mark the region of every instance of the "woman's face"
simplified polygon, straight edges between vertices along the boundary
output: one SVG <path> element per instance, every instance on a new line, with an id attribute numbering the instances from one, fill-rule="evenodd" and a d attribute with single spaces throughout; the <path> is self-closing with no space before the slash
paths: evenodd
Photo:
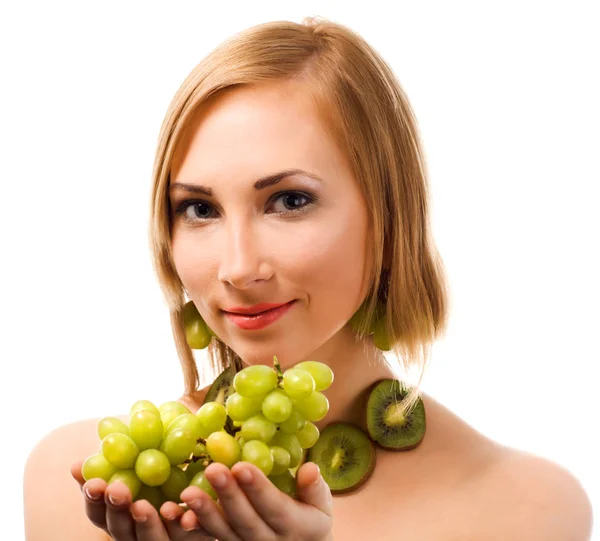
<path id="1" fill-rule="evenodd" d="M 201 108 L 187 126 L 173 157 L 169 191 L 171 207 L 173 257 L 177 272 L 188 294 L 211 329 L 248 364 L 270 364 L 275 354 L 284 367 L 308 358 L 327 362 L 326 357 L 342 350 L 353 337 L 345 325 L 357 309 L 366 293 L 368 225 L 367 208 L 345 157 L 324 128 L 300 83 L 277 83 L 251 88 L 232 89 Z M 291 303 L 286 312 L 268 325 L 257 328 L 256 321 L 227 315 L 233 308 L 250 307 L 262 303 Z M 297 171 L 271 181 L 256 181 L 291 170 Z"/>

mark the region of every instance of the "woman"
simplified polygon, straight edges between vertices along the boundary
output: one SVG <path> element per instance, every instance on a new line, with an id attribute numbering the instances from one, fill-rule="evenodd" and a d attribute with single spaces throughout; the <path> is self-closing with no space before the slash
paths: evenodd
<path id="1" fill-rule="evenodd" d="M 379 379 L 400 378 L 401 368 L 425 372 L 431 344 L 445 331 L 449 307 L 444 272 L 429 230 L 427 175 L 416 123 L 408 101 L 388 65 L 360 37 L 341 25 L 311 19 L 302 24 L 281 21 L 250 28 L 220 46 L 194 69 L 175 96 L 162 127 L 154 169 L 151 238 L 155 267 L 171 312 L 173 330 L 185 377 L 185 393 L 179 400 L 195 412 L 201 405 L 208 389 L 198 390 L 198 371 L 182 325 L 182 307 L 190 299 L 214 335 L 208 350 L 215 370 L 269 363 L 275 353 L 284 369 L 306 359 L 328 363 L 336 377 L 327 394 L 331 410 L 318 427 L 340 420 L 363 426 L 362 396 Z M 592 519 L 589 501 L 575 478 L 553 463 L 498 444 L 479 433 L 415 386 L 403 402 L 406 412 L 421 398 L 427 415 L 427 432 L 420 446 L 402 453 L 378 449 L 375 471 L 360 490 L 334 497 L 314 463 L 303 464 L 297 474 L 298 502 L 281 493 L 252 464 L 210 465 L 205 473 L 219 495 L 220 507 L 198 488 L 189 486 L 182 494 L 187 511 L 170 501 L 158 513 L 144 499 L 133 503 L 125 485 L 81 478 L 81 459 L 97 451 L 96 418 L 60 428 L 41 441 L 29 458 L 25 479 L 26 528 L 29 540 L 114 539 L 118 541 L 377 540 L 588 539 Z M 281 305 L 269 319 L 234 314 L 263 311 L 264 303 Z M 376 320 L 384 328 L 384 342 L 366 332 Z M 396 365 L 383 356 L 388 347 L 396 355 Z M 349 322 L 361 307 L 358 326 Z M 65 477 L 69 467 L 78 485 Z"/>

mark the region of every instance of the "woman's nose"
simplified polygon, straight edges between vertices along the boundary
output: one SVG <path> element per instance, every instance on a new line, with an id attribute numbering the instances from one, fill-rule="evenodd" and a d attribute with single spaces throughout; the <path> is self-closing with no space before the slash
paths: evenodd
<path id="1" fill-rule="evenodd" d="M 219 281 L 228 283 L 239 289 L 245 289 L 257 281 L 266 280 L 270 277 L 269 266 L 263 256 L 261 239 L 248 222 L 239 220 L 234 223 L 230 223 L 224 231 L 224 235 L 218 277 Z"/>

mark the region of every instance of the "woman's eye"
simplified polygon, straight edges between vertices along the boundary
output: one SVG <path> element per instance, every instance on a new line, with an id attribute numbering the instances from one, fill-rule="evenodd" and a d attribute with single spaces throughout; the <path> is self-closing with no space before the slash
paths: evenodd
<path id="1" fill-rule="evenodd" d="M 277 214 L 292 214 L 300 212 L 306 207 L 315 202 L 316 198 L 300 192 L 283 192 L 272 197 L 269 203 L 268 210 L 272 210 Z M 214 217 L 214 207 L 210 204 L 206 202 L 198 200 L 187 200 L 182 202 L 176 207 L 175 212 L 177 216 L 182 216 L 185 222 L 200 222 L 209 220 Z"/>
<path id="2" fill-rule="evenodd" d="M 301 209 L 309 204 L 313 201 L 310 197 L 302 193 L 296 192 L 287 192 L 279 195 L 272 200 L 279 201 L 283 202 L 283 210 L 277 211 L 278 212 L 286 213 L 295 211 Z M 302 200 L 305 200 L 303 205 Z"/>

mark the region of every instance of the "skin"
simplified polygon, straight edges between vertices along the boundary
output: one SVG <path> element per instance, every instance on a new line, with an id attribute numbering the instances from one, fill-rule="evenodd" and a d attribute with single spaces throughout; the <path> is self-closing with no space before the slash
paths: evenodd
<path id="1" fill-rule="evenodd" d="M 189 123 L 173 157 L 171 170 L 172 248 L 177 274 L 208 326 L 249 365 L 270 363 L 275 353 L 284 370 L 304 360 L 316 360 L 328 364 L 337 376 L 326 394 L 331 405 L 327 420 L 357 421 L 360 413 L 356 397 L 377 379 L 395 377 L 382 361 L 381 352 L 370 342 L 359 341 L 347 323 L 359 307 L 367 291 L 369 224 L 367 209 L 344 153 L 327 132 L 300 83 L 279 82 L 258 87 L 230 90 L 204 106 Z M 298 472 L 299 502 L 282 494 L 252 464 L 238 463 L 230 470 L 219 464 L 210 464 L 205 473 L 218 492 L 223 511 L 197 487 L 187 487 L 181 499 L 191 507 L 185 513 L 171 501 L 160 508 L 166 527 L 147 501 L 132 502 L 128 489 L 117 482 L 109 487 L 98 478 L 85 483 L 81 477 L 81 463 L 73 464 L 72 475 L 97 501 L 86 495 L 86 513 L 95 524 L 106 529 L 117 541 L 176 540 L 293 540 L 332 540 L 332 497 L 315 464 L 305 463 Z M 294 305 L 283 317 L 264 329 L 251 331 L 238 328 L 222 311 L 234 306 L 250 306 L 261 302 L 284 303 L 294 300 Z M 262 176 L 296 168 L 311 174 L 295 174 L 259 191 L 253 185 Z M 212 189 L 212 195 L 192 193 L 174 183 L 200 185 Z M 120 496 L 123 501 L 118 507 L 110 504 L 109 495 Z M 251 473 L 251 484 L 241 482 L 244 471 Z M 225 477 L 226 487 L 216 487 L 220 474 Z M 197 526 L 193 537 L 184 531 Z M 146 517 L 144 522 L 135 522 L 131 517 Z M 194 507 L 193 500 L 202 502 L 201 508 Z M 185 200 L 195 200 L 184 208 Z"/>

